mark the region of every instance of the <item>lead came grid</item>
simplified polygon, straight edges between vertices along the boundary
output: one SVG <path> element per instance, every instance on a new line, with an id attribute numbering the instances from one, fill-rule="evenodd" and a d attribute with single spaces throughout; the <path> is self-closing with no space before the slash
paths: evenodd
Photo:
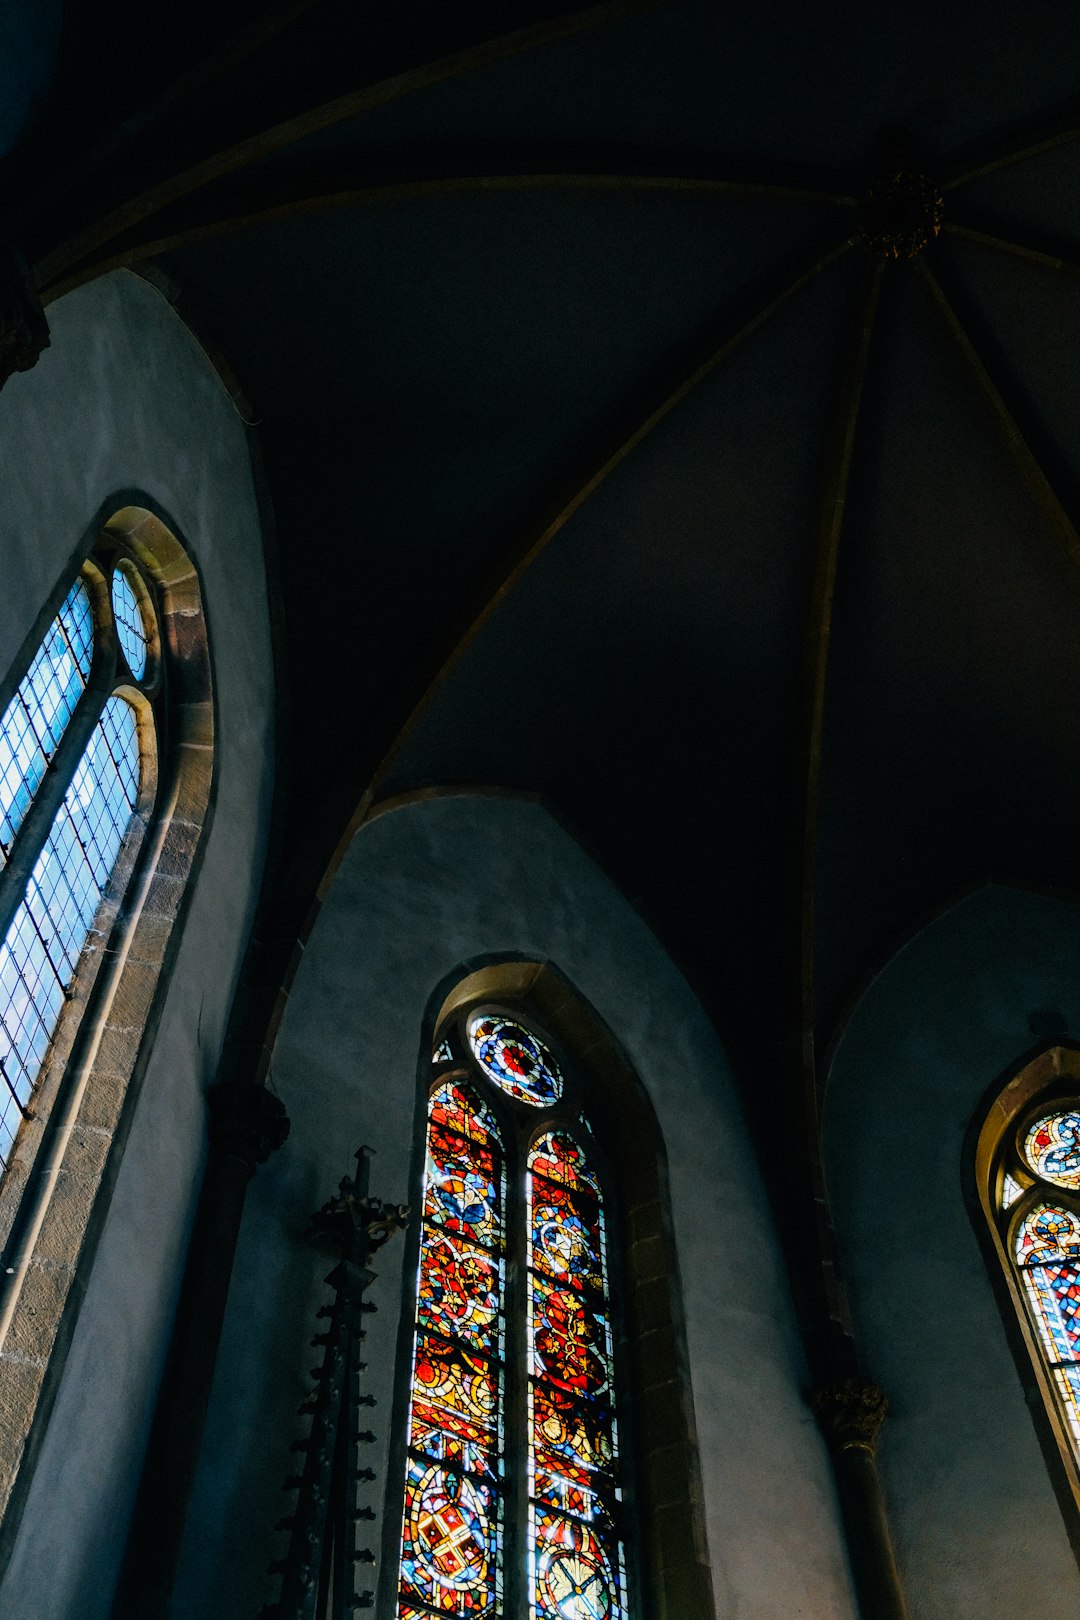
<path id="1" fill-rule="evenodd" d="M 136 594 L 127 572 L 127 565 L 120 564 L 114 573 L 111 593 L 114 619 L 121 649 L 133 677 L 140 681 L 145 673 L 147 658 L 147 646 L 146 631 Z"/>
<path id="2" fill-rule="evenodd" d="M 93 654 L 93 617 L 85 585 L 79 580 L 72 588 L 46 634 L 28 670 L 0 720 L 0 867 L 6 864 L 16 836 L 58 746 L 88 679 Z"/>
<path id="3" fill-rule="evenodd" d="M 110 697 L 80 761 L 29 880 L 25 894 L 0 949 L 0 1072 L 6 1084 L 0 1094 L 0 1163 L 6 1165 L 18 1126 L 37 1078 L 137 800 L 140 766 L 135 710 L 123 698 Z"/>
<path id="4" fill-rule="evenodd" d="M 496 1123 L 465 1084 L 450 1080 L 438 1085 L 429 1099 L 421 1245 L 418 1270 L 406 1485 L 398 1585 L 397 1620 L 491 1620 L 502 1613 L 501 1481 L 502 1477 L 505 1241 L 503 1218 L 506 1191 L 503 1153 Z"/>

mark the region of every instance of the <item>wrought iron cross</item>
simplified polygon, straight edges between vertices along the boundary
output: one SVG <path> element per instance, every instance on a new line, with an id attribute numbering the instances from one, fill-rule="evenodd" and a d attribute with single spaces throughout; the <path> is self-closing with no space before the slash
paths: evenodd
<path id="1" fill-rule="evenodd" d="M 303 1472 L 287 1477 L 284 1488 L 298 1492 L 295 1510 L 274 1527 L 289 1532 L 288 1552 L 269 1566 L 281 1579 L 280 1598 L 262 1609 L 258 1620 L 349 1620 L 355 1610 L 374 1606 L 374 1593 L 354 1590 L 354 1566 L 374 1564 L 374 1551 L 356 1547 L 356 1525 L 375 1516 L 373 1508 L 356 1506 L 357 1485 L 375 1478 L 372 1469 L 358 1466 L 357 1447 L 374 1442 L 374 1434 L 361 1426 L 361 1409 L 375 1406 L 374 1396 L 360 1392 L 365 1363 L 358 1356 L 365 1334 L 364 1317 L 378 1307 L 363 1295 L 377 1276 L 370 1266 L 373 1255 L 393 1234 L 407 1225 L 408 1207 L 387 1204 L 368 1195 L 370 1148 L 358 1149 L 356 1176 L 343 1178 L 338 1191 L 312 1218 L 312 1236 L 328 1240 L 340 1250 L 340 1259 L 325 1279 L 334 1289 L 334 1300 L 316 1313 L 328 1324 L 311 1342 L 324 1348 L 321 1363 L 311 1371 L 316 1387 L 298 1410 L 312 1419 L 308 1436 L 293 1443 L 292 1450 L 304 1454 Z"/>

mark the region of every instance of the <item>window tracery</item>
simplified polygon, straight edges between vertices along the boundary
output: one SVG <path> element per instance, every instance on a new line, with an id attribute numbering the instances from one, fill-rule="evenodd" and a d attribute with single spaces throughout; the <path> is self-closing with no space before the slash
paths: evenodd
<path id="1" fill-rule="evenodd" d="M 101 904 L 111 882 L 142 793 L 146 756 L 154 751 L 154 698 L 159 674 L 149 659 L 157 628 L 150 590 L 133 560 L 105 545 L 85 564 L 45 634 L 0 721 L 0 1005 L 0 1171 L 6 1170 L 22 1121 L 30 1117 L 30 1103 Z M 138 708 L 151 718 L 140 727 Z"/>
<path id="2" fill-rule="evenodd" d="M 988 1111 L 977 1141 L 976 1164 L 981 1200 L 1059 1452 L 1076 1499 L 1080 1507 L 1080 1053 L 1059 1047 L 1043 1054 L 1013 1078 Z"/>
<path id="3" fill-rule="evenodd" d="M 521 1614 L 532 1620 L 629 1620 L 622 1469 L 615 1409 L 615 1354 L 604 1186 L 573 1070 L 564 1073 L 549 1044 L 517 1015 L 483 1007 L 458 1018 L 434 1049 L 438 1071 L 429 1088 L 402 1537 L 396 1610 L 398 1620 Z"/>
<path id="4" fill-rule="evenodd" d="M 86 1289 L 87 1270 L 106 1217 L 126 1127 L 150 1069 L 151 1040 L 210 818 L 215 772 L 213 682 L 199 576 L 188 553 L 162 520 L 148 509 L 130 504 L 113 512 L 44 631 L 0 684 L 0 1092 L 0 1247 L 0 1409 L 5 1413 L 7 1466 L 0 1483 L 0 1568 L 11 1552 L 27 1502 L 51 1402 Z"/>

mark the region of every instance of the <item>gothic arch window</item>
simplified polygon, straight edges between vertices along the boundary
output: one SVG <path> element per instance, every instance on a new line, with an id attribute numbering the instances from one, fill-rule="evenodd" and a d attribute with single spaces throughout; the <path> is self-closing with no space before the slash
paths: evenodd
<path id="1" fill-rule="evenodd" d="M 536 1620 L 637 1620 L 627 1577 L 628 1506 L 618 1407 L 618 1336 L 611 1276 L 612 1175 L 592 1129 L 580 1063 L 560 1054 L 532 1017 L 511 1006 L 474 1005 L 460 1010 L 435 1048 L 428 1095 L 397 1615 L 402 1620 L 442 1615 L 524 1615 Z"/>
<path id="2" fill-rule="evenodd" d="M 975 1159 L 980 1203 L 1012 1309 L 1027 1373 L 1024 1383 L 1036 1382 L 1058 1484 L 1062 1473 L 1076 1505 L 1080 1508 L 1080 1051 L 1057 1046 L 1039 1056 L 1013 1077 L 991 1104 L 977 1137 Z"/>
<path id="3" fill-rule="evenodd" d="M 6 1415 L 5 1469 L 0 1474 L 0 1564 L 13 1541 L 37 1448 L 84 1289 L 72 1286 L 92 1256 L 114 1178 L 107 1173 L 140 1086 L 180 920 L 211 808 L 213 717 L 209 658 L 198 578 L 189 557 L 163 522 L 146 509 L 128 506 L 106 521 L 85 561 L 62 583 L 40 626 L 0 692 L 0 1294 L 0 1408 Z"/>
<path id="4" fill-rule="evenodd" d="M 106 893 L 130 876 L 131 859 L 120 863 L 125 843 L 136 846 L 152 809 L 158 730 L 154 705 L 163 685 L 157 619 L 150 586 L 135 560 L 105 541 L 85 563 L 45 633 L 0 720 L 0 1171 L 6 1170 L 23 1121 L 28 1120 L 46 1058 Z"/>

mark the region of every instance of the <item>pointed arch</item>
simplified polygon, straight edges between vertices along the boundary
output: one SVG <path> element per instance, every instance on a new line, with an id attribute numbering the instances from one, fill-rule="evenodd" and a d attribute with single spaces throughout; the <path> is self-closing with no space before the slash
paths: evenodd
<path id="1" fill-rule="evenodd" d="M 1037 1422 L 1063 1502 L 1071 1495 L 1075 1530 L 1080 1512 L 1080 1050 L 1058 1044 L 1035 1057 L 996 1091 L 981 1119 L 973 1153 L 980 1209 L 1011 1306 L 1014 1348 L 1019 1352 L 1021 1377 L 1038 1391 Z"/>
<path id="2" fill-rule="evenodd" d="M 430 1048 L 421 1059 L 425 1148 L 406 1432 L 400 1547 L 395 1561 L 397 1620 L 510 1613 L 534 1620 L 561 1620 L 572 1595 L 603 1620 L 639 1620 L 700 1579 L 687 1568 L 686 1543 L 697 1513 L 691 1474 L 686 1482 L 682 1523 L 656 1499 L 659 1471 L 671 1469 L 661 1489 L 669 1495 L 682 1467 L 693 1468 L 691 1427 L 680 1408 L 676 1312 L 668 1305 L 675 1272 L 658 1173 L 663 1150 L 642 1088 L 594 1015 L 552 965 L 516 960 L 466 973 L 437 993 Z M 439 1365 L 458 1357 L 471 1375 L 469 1421 L 487 1425 L 479 1453 L 466 1454 L 459 1439 L 462 1401 L 443 1402 L 441 1433 L 431 1436 L 432 1389 L 441 1400 L 449 1384 Z M 652 1513 L 651 1550 L 640 1527 L 642 1513 Z M 638 1352 L 649 1316 L 648 1365 Z M 634 1433 L 620 1420 L 636 1404 Z M 623 1398 L 631 1386 L 645 1397 L 637 1404 Z M 496 1228 L 501 1236 L 497 1257 L 489 1243 Z"/>
<path id="3" fill-rule="evenodd" d="M 210 663 L 198 575 L 176 536 L 147 508 L 125 506 L 104 522 L 82 564 L 56 587 L 54 615 L 10 678 L 0 720 L 0 1299 L 0 1403 L 9 1426 L 8 1467 L 0 1478 L 0 1564 L 11 1550 L 85 1287 L 80 1287 L 100 1235 L 149 1047 L 211 805 L 214 728 Z"/>

